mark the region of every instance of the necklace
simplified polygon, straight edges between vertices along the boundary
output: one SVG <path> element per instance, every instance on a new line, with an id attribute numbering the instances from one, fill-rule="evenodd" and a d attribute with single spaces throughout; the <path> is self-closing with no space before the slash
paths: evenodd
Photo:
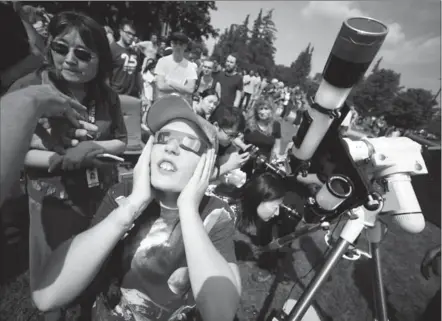
<path id="1" fill-rule="evenodd" d="M 177 206 L 176 208 L 174 207 L 169 207 L 165 205 L 161 202 L 158 203 L 160 203 L 160 207 L 161 207 L 168 210 L 178 210 Z"/>

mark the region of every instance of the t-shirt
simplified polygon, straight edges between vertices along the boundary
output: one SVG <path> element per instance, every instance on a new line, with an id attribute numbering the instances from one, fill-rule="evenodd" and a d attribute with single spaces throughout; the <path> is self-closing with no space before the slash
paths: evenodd
<path id="1" fill-rule="evenodd" d="M 138 53 L 134 49 L 121 47 L 116 41 L 110 45 L 112 54 L 113 66 L 113 70 L 110 84 L 113 90 L 119 94 L 129 95 L 131 96 L 138 97 L 140 77 L 139 73 L 141 68 L 141 59 Z"/>
<path id="2" fill-rule="evenodd" d="M 155 69 L 155 74 L 158 76 L 162 76 L 175 82 L 185 85 L 188 81 L 195 80 L 198 78 L 196 70 L 192 64 L 188 60 L 184 58 L 178 63 L 173 59 L 173 54 L 159 59 Z M 157 88 L 157 94 L 156 99 L 177 91 L 162 91 Z M 192 94 L 185 95 L 178 93 L 186 98 L 190 103 Z"/>
<path id="3" fill-rule="evenodd" d="M 27 180 L 26 188 L 29 199 L 29 212 L 31 225 L 30 234 L 31 258 L 35 256 L 44 257 L 49 254 L 65 241 L 87 229 L 95 212 L 105 196 L 108 189 L 118 181 L 118 170 L 114 164 L 105 164 L 97 168 L 99 185 L 88 188 L 85 168 L 61 173 L 49 173 L 45 170 L 30 168 L 25 169 Z M 108 140 L 117 139 L 127 142 L 127 133 L 120 105 L 119 96 L 108 87 L 106 93 L 107 99 L 102 99 L 97 95 L 82 103 L 91 110 L 91 106 L 95 106 L 95 124 L 98 128 L 98 140 Z M 10 91 L 14 91 L 31 85 L 48 84 L 50 80 L 47 73 L 38 71 L 23 77 L 11 86 Z M 31 262 L 32 269 L 35 262 Z"/>
<path id="4" fill-rule="evenodd" d="M 263 153 L 266 157 L 270 157 L 276 139 L 281 139 L 281 126 L 279 122 L 275 121 L 273 125 L 272 133 L 273 134 L 269 135 L 258 129 L 251 131 L 246 129 L 244 136 L 244 142 L 247 144 L 252 144 L 259 148 L 261 153 Z"/>
<path id="5" fill-rule="evenodd" d="M 238 91 L 243 91 L 243 79 L 241 75 L 237 73 L 230 75 L 226 74 L 223 70 L 216 78 L 219 83 L 220 83 L 221 87 L 221 91 L 220 106 L 232 107 L 235 101 L 236 93 Z"/>
<path id="6" fill-rule="evenodd" d="M 106 297 L 102 295 L 97 298 L 92 314 L 92 320 L 120 321 L 153 320 L 168 320 L 175 311 L 184 305 L 191 305 L 196 304 L 192 296 L 190 282 L 180 224 L 177 210 L 163 208 L 157 202 L 152 202 L 140 216 L 126 238 L 121 242 L 122 250 L 118 252 L 114 251 L 113 255 L 105 268 L 113 269 L 117 265 L 121 266 L 122 280 L 120 287 L 122 296 L 118 304 L 114 307 L 109 307 Z M 227 204 L 216 198 L 205 196 L 200 206 L 201 217 L 211 241 L 228 263 L 236 263 L 233 240 L 234 230 L 234 219 L 233 214 Z M 121 183 L 111 188 L 97 213 L 97 217 L 105 217 L 118 206 L 115 200 L 121 196 L 127 196 L 131 191 Z"/>
<path id="7" fill-rule="evenodd" d="M 253 93 L 254 85 L 253 81 L 251 80 L 255 77 L 248 76 L 250 75 L 246 75 L 243 77 L 244 91 L 246 93 L 252 94 Z"/>

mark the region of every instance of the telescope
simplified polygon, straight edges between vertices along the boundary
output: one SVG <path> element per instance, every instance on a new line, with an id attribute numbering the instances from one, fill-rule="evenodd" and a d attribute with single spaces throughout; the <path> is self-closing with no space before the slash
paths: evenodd
<path id="1" fill-rule="evenodd" d="M 289 299 L 281 312 L 272 317 L 271 321 L 301 321 L 308 311 L 314 296 L 328 277 L 333 268 L 364 232 L 370 244 L 375 301 L 375 320 L 380 321 L 388 321 L 386 303 L 382 277 L 382 269 L 379 245 L 383 237 L 385 227 L 378 221 L 381 215 L 392 217 L 394 222 L 410 233 L 419 233 L 425 228 L 425 221 L 418 201 L 411 183 L 411 176 L 428 174 L 422 154 L 422 146 L 409 138 L 403 137 L 393 137 L 365 138 L 359 141 L 344 138 L 339 129 L 350 108 L 346 101 L 352 89 L 364 75 L 383 43 L 388 33 L 388 27 L 380 21 L 366 17 L 353 17 L 344 21 L 331 50 L 323 72 L 323 77 L 310 109 L 304 111 L 298 132 L 293 138 L 293 146 L 287 157 L 290 171 L 285 177 L 295 192 L 302 178 L 315 174 L 321 179 L 321 187 L 305 197 L 303 220 L 307 223 L 320 225 L 329 228 L 331 222 L 338 217 L 346 216 L 347 220 L 338 239 L 327 256 L 323 265 L 296 303 Z M 274 248 L 288 240 L 273 243 Z"/>

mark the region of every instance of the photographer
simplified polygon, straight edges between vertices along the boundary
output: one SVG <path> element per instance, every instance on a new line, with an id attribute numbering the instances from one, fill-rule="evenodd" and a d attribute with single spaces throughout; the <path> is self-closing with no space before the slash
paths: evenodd
<path id="1" fill-rule="evenodd" d="M 158 99 L 149 110 L 146 123 L 154 134 L 149 140 L 134 169 L 133 184 L 117 184 L 110 189 L 95 217 L 95 226 L 65 242 L 58 247 L 40 272 L 32 287 L 34 303 L 41 310 L 47 311 L 70 303 L 94 281 L 88 290 L 91 294 L 99 291 L 92 312 L 92 320 L 178 320 L 183 306 L 195 305 L 204 321 L 233 320 L 241 294 L 241 283 L 232 240 L 234 225 L 227 207 L 218 200 L 204 196 L 215 161 L 218 144 L 216 135 L 211 125 L 193 113 L 184 99 L 178 96 L 172 95 Z"/>
<path id="2" fill-rule="evenodd" d="M 225 107 L 223 108 L 217 108 L 210 118 L 210 121 L 215 128 L 219 142 L 218 161 L 214 176 L 215 179 L 234 170 L 242 167 L 249 159 L 249 153 L 245 152 L 240 152 L 240 150 L 249 147 L 242 142 L 241 134 L 244 130 L 245 126 L 245 119 L 240 109 L 231 107 Z"/>

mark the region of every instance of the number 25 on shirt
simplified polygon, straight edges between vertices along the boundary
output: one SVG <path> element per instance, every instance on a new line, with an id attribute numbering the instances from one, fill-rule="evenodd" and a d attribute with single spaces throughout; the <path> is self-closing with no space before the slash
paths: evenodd
<path id="1" fill-rule="evenodd" d="M 132 74 L 136 69 L 138 63 L 137 58 L 137 56 L 133 54 L 130 55 L 126 53 L 122 53 L 121 56 L 121 57 L 124 61 L 123 70 L 127 72 L 128 74 Z"/>

